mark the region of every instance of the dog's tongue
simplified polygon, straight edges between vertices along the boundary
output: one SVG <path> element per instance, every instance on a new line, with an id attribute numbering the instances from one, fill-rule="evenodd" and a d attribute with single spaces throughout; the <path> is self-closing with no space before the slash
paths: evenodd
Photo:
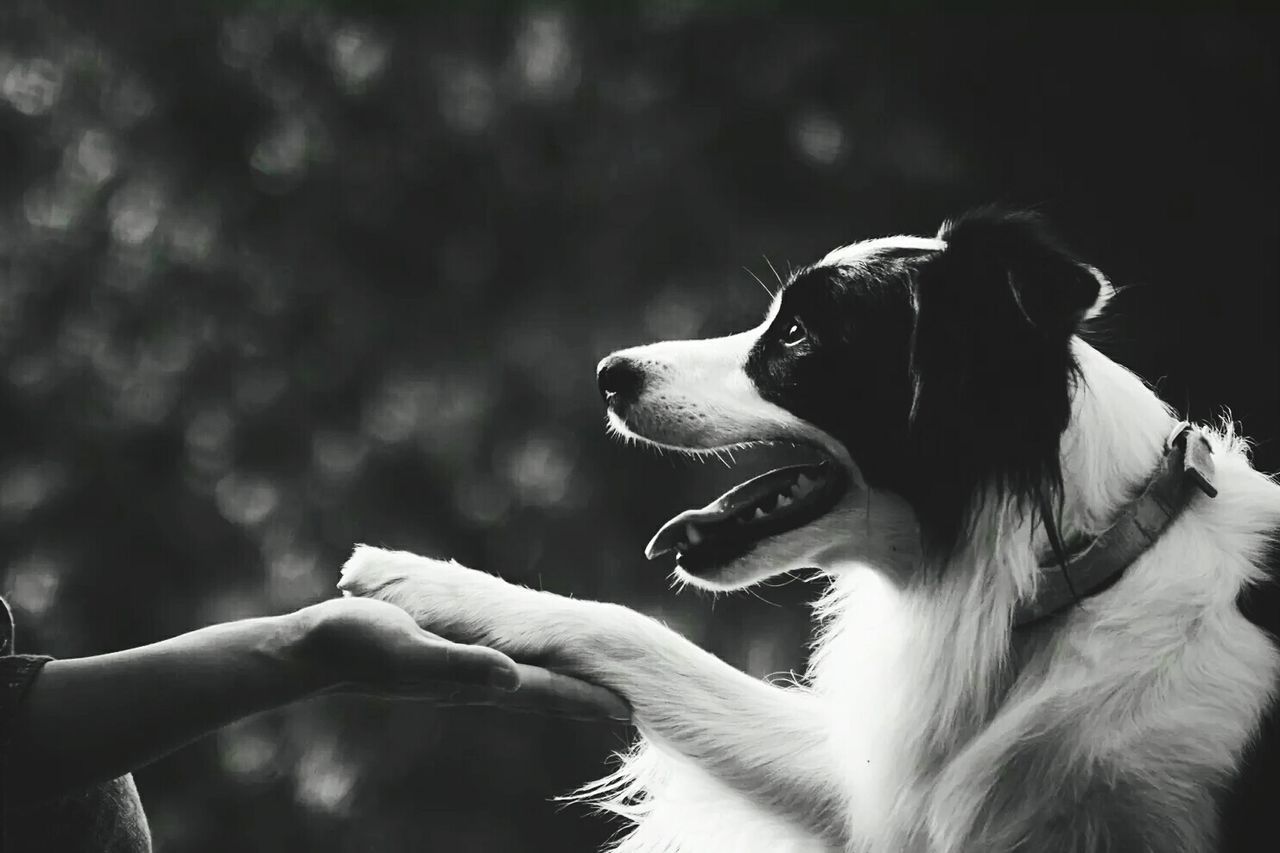
<path id="1" fill-rule="evenodd" d="M 756 539 L 769 528 L 778 529 L 780 523 L 804 515 L 803 508 L 811 499 L 819 497 L 831 483 L 833 471 L 828 462 L 783 467 L 767 472 L 737 486 L 702 508 L 686 510 L 665 523 L 649 542 L 645 550 L 646 558 L 652 559 L 674 550 L 685 550 L 699 545 L 705 537 L 716 537 L 731 533 L 737 538 Z"/>

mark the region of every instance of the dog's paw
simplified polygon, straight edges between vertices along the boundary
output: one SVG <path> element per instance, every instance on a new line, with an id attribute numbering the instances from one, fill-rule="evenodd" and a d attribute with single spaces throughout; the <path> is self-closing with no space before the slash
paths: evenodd
<path id="1" fill-rule="evenodd" d="M 352 555 L 343 566 L 338 586 L 345 594 L 364 597 L 380 597 L 376 594 L 390 586 L 435 570 L 440 567 L 451 566 L 449 562 L 424 557 L 404 551 L 394 551 L 361 544 L 356 546 Z"/>
<path id="2" fill-rule="evenodd" d="M 345 594 L 380 599 L 394 604 L 409 612 L 422 627 L 457 640 L 475 641 L 496 635 L 493 615 L 511 604 L 522 590 L 493 576 L 467 568 L 453 561 L 433 559 L 402 551 L 393 551 L 359 544 L 344 566 L 338 586 Z"/>

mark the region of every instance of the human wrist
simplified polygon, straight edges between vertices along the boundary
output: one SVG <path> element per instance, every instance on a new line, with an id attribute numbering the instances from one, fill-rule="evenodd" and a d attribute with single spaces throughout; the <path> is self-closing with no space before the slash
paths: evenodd
<path id="1" fill-rule="evenodd" d="M 341 680 L 318 652 L 319 641 L 317 637 L 322 627 L 322 612 L 319 606 L 313 605 L 290 613 L 268 618 L 272 623 L 265 642 L 266 653 L 276 668 L 279 675 L 298 694 L 298 698 L 337 687 Z"/>

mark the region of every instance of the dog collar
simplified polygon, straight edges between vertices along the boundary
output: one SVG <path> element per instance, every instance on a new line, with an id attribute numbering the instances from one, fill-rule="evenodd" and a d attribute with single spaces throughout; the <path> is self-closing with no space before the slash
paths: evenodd
<path id="1" fill-rule="evenodd" d="M 1128 505 L 1112 525 L 1098 536 L 1082 551 L 1068 558 L 1049 510 L 1049 503 L 1041 494 L 1040 508 L 1056 561 L 1041 565 L 1042 574 L 1034 598 L 1019 604 L 1014 611 L 1014 628 L 1024 627 L 1058 614 L 1085 598 L 1098 594 L 1119 580 L 1125 570 L 1146 551 L 1189 504 L 1198 490 L 1213 499 L 1218 491 L 1213 484 L 1214 466 L 1211 447 L 1201 430 L 1182 420 L 1169 434 L 1160 463 L 1139 497 Z"/>

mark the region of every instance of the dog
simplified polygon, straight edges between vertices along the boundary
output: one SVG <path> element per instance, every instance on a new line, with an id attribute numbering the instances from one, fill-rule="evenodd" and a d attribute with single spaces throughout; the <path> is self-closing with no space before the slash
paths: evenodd
<path id="1" fill-rule="evenodd" d="M 360 546 L 345 566 L 340 588 L 400 604 L 433 632 L 491 646 L 611 688 L 630 702 L 641 739 L 616 772 L 579 793 L 632 823 L 615 848 L 626 853 L 806 853 L 810 851 L 1042 853 L 1209 851 L 1249 839 L 1247 802 L 1266 819 L 1258 756 L 1275 754 L 1260 733 L 1273 730 L 1280 650 L 1244 602 L 1269 586 L 1272 540 L 1280 525 L 1280 486 L 1251 467 L 1246 444 L 1228 424 L 1213 428 L 1184 425 L 1146 384 L 1084 340 L 1113 290 L 1101 272 L 1074 257 L 1035 214 L 983 209 L 946 223 L 935 238 L 889 237 L 846 245 L 790 275 L 758 327 L 723 338 L 657 343 L 616 352 L 597 368 L 611 430 L 629 439 L 696 454 L 763 443 L 794 447 L 798 462 L 754 478 L 707 505 L 675 516 L 648 544 L 651 558 L 675 553 L 678 579 L 712 591 L 741 589 L 782 573 L 817 566 L 827 577 L 809 669 L 800 683 L 783 687 L 748 677 L 635 610 L 528 589 L 452 563 Z"/>

